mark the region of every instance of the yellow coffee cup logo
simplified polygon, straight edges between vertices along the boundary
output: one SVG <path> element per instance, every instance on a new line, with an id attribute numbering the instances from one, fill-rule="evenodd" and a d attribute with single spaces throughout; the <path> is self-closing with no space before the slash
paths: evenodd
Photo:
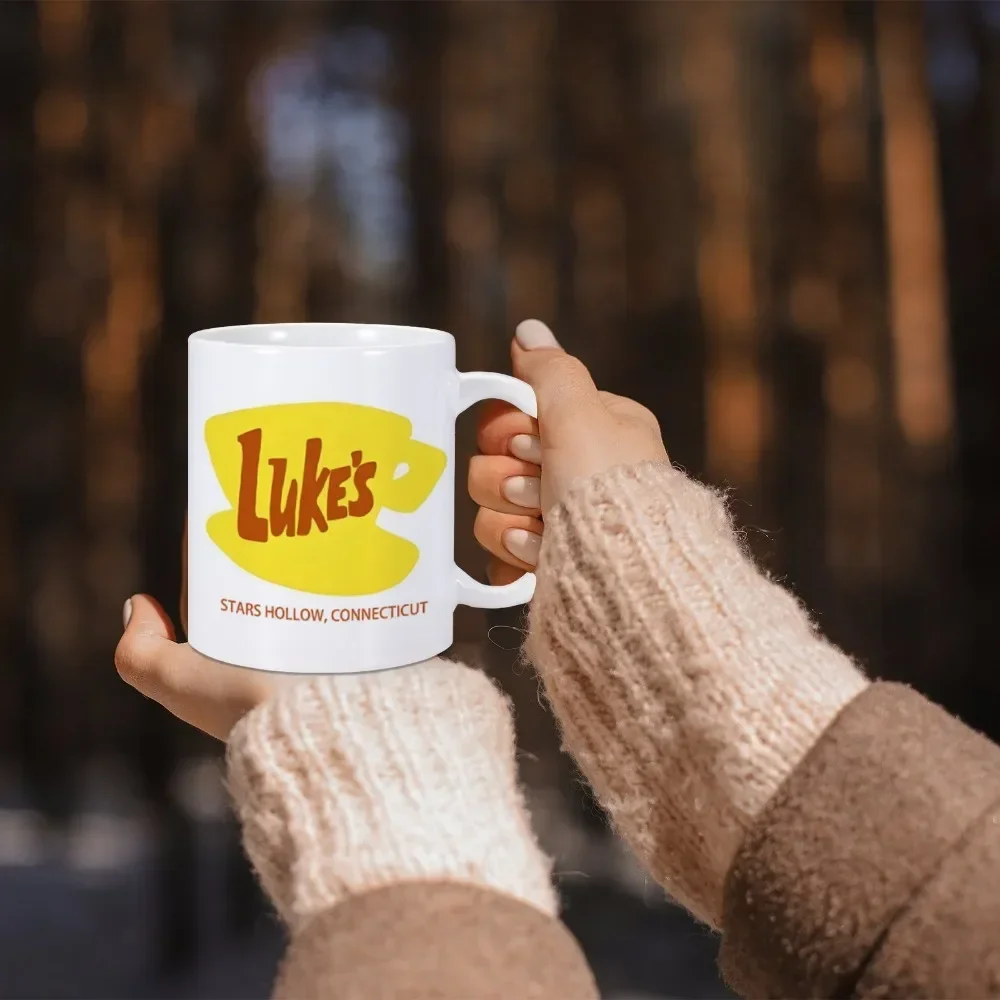
<path id="1" fill-rule="evenodd" d="M 413 438 L 410 420 L 387 410 L 347 403 L 299 403 L 252 408 L 216 415 L 205 423 L 205 439 L 216 476 L 231 508 L 210 516 L 206 526 L 210 538 L 238 566 L 258 578 L 300 591 L 331 596 L 369 595 L 389 589 L 405 580 L 420 559 L 417 545 L 376 525 L 381 508 L 410 514 L 425 502 L 446 468 L 445 452 Z"/>

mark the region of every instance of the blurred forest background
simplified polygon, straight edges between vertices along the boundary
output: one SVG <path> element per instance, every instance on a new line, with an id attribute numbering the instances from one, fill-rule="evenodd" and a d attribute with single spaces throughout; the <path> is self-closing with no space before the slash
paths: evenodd
<path id="1" fill-rule="evenodd" d="M 202 327 L 256 321 L 385 321 L 441 327 L 457 335 L 460 367 L 505 370 L 513 325 L 531 315 L 547 320 L 607 389 L 637 397 L 659 414 L 672 457 L 696 475 L 734 488 L 737 512 L 760 559 L 815 609 L 822 627 L 877 675 L 907 680 L 994 737 L 1000 737 L 1000 672 L 994 667 L 1000 558 L 994 487 L 1000 427 L 1000 2 L 440 2 L 8 1 L 0 4 L 0 631 L 0 996 L 266 996 L 281 939 L 245 868 L 220 782 L 219 750 L 125 687 L 111 666 L 124 597 L 147 589 L 175 613 L 185 489 L 186 336 Z M 514 670 L 518 614 L 462 612 L 462 653 L 479 655 L 517 700 L 526 778 L 543 842 L 557 857 L 570 927 L 582 940 L 608 998 L 726 996 L 713 971 L 714 940 L 653 891 L 610 836 L 564 759 L 531 677 Z M 460 503 L 460 562 L 481 575 L 468 500 Z M 471 453 L 471 421 L 459 435 Z"/>

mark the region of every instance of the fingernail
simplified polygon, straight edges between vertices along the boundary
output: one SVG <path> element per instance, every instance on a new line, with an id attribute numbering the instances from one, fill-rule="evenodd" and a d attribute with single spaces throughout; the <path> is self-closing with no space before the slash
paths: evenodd
<path id="1" fill-rule="evenodd" d="M 505 479 L 501 485 L 501 491 L 507 500 L 522 507 L 536 509 L 540 507 L 540 479 L 536 477 L 516 476 Z"/>
<path id="2" fill-rule="evenodd" d="M 125 601 L 122 612 L 123 624 L 123 628 L 127 628 L 132 615 L 132 600 L 130 598 Z"/>
<path id="3" fill-rule="evenodd" d="M 533 566 L 537 564 L 541 541 L 541 536 L 534 532 L 519 528 L 512 528 L 505 531 L 503 535 L 503 543 L 510 553 L 525 563 Z"/>
<path id="4" fill-rule="evenodd" d="M 542 348 L 558 348 L 559 344 L 553 333 L 547 325 L 536 319 L 528 319 L 517 325 L 515 332 L 515 336 L 520 346 L 526 350 L 530 350 Z"/>
<path id="5" fill-rule="evenodd" d="M 542 460 L 542 452 L 540 439 L 534 435 L 518 434 L 511 438 L 509 446 L 512 455 L 524 461 L 540 465 Z"/>

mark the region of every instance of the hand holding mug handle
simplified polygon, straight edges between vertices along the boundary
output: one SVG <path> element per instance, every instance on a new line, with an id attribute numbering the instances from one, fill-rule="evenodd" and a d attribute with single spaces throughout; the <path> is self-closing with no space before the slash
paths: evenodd
<path id="1" fill-rule="evenodd" d="M 485 372 L 459 373 L 459 392 L 458 415 L 479 401 L 500 400 L 516 407 L 529 417 L 537 417 L 537 403 L 534 390 L 525 382 L 507 375 Z M 535 578 L 533 573 L 526 573 L 513 582 L 499 586 L 492 586 L 478 582 L 456 565 L 457 587 L 456 603 L 478 608 L 493 609 L 512 607 L 530 602 L 534 592 Z"/>
<path id="2" fill-rule="evenodd" d="M 583 362 L 562 350 L 550 328 L 535 319 L 519 324 L 512 348 L 513 373 L 534 389 L 538 407 L 537 420 L 518 411 L 519 400 L 513 406 L 495 405 L 481 414 L 478 430 L 479 454 L 473 457 L 469 470 L 469 494 L 479 508 L 475 529 L 476 540 L 490 555 L 489 578 L 497 582 L 514 581 L 537 564 L 544 518 L 562 501 L 573 484 L 617 466 L 669 460 L 655 415 L 636 401 L 598 389 Z M 512 478 L 533 484 L 533 490 L 516 501 L 506 490 Z M 526 505 L 525 496 L 535 498 Z"/>

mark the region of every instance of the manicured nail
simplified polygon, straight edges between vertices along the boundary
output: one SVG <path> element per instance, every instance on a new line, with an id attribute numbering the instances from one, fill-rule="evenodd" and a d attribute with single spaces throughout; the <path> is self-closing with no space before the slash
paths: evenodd
<path id="1" fill-rule="evenodd" d="M 537 319 L 530 319 L 522 322 L 516 327 L 515 336 L 520 346 L 526 350 L 530 350 L 542 348 L 558 348 L 559 344 L 549 327 Z"/>
<path id="2" fill-rule="evenodd" d="M 503 533 L 503 544 L 511 554 L 525 563 L 532 566 L 536 566 L 541 543 L 541 535 L 521 528 L 510 528 Z"/>
<path id="3" fill-rule="evenodd" d="M 509 444 L 510 451 L 514 457 L 540 466 L 542 459 L 542 452 L 540 439 L 534 435 L 520 434 L 512 437 Z"/>
<path id="4" fill-rule="evenodd" d="M 123 624 L 123 628 L 127 628 L 132 615 L 132 600 L 130 598 L 125 601 L 122 612 Z"/>
<path id="5" fill-rule="evenodd" d="M 501 490 L 505 498 L 512 503 L 522 507 L 536 509 L 540 507 L 540 479 L 536 477 L 520 476 L 506 478 L 501 485 Z"/>

